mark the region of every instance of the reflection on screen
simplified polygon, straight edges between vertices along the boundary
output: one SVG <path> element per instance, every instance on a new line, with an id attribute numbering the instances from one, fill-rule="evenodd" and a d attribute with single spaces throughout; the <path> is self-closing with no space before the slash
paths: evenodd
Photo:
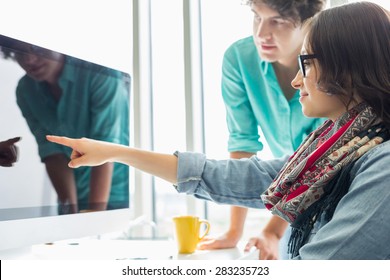
<path id="1" fill-rule="evenodd" d="M 19 218 L 29 211 L 35 215 L 39 211 L 42 215 L 65 214 L 129 207 L 129 171 L 126 165 L 109 163 L 101 166 L 72 169 L 67 166 L 71 155 L 70 149 L 46 141 L 45 136 L 51 134 L 79 138 L 83 137 L 129 145 L 129 102 L 130 78 L 128 74 L 109 68 L 24 42 L 0 35 L 0 115 L 0 141 L 19 136 L 23 139 L 16 144 L 19 148 L 19 158 L 13 167 L 0 167 L 0 220 L 7 219 L 11 212 Z"/>

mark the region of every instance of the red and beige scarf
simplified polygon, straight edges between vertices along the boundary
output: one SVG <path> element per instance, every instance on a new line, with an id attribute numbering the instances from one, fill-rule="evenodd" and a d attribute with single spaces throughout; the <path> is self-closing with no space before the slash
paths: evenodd
<path id="1" fill-rule="evenodd" d="M 293 257 L 297 256 L 301 247 L 307 242 L 310 233 L 316 220 L 325 212 L 326 219 L 330 220 L 337 205 L 341 198 L 347 193 L 350 183 L 349 173 L 355 161 L 372 148 L 389 139 L 389 132 L 370 107 L 366 103 L 361 103 L 344 114 L 335 121 L 328 120 L 320 127 L 309 135 L 287 162 L 271 185 L 261 196 L 266 208 L 290 223 L 292 227 L 292 233 L 289 243 L 289 251 Z"/>
<path id="2" fill-rule="evenodd" d="M 275 214 L 292 223 L 310 207 L 318 201 L 325 193 L 324 189 L 333 178 L 338 176 L 339 172 L 346 166 L 355 161 L 365 153 L 388 138 L 388 133 L 371 108 L 363 102 L 351 109 L 334 122 L 330 120 L 326 121 L 322 126 L 310 134 L 297 150 L 289 159 L 269 188 L 264 193 L 261 197 L 267 209 L 271 210 Z"/>

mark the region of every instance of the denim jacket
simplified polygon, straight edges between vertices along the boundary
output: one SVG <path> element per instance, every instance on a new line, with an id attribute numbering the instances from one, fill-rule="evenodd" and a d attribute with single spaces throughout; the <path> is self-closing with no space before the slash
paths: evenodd
<path id="1" fill-rule="evenodd" d="M 327 222 L 320 218 L 315 225 L 308 243 L 301 247 L 298 259 L 366 259 L 390 259 L 390 140 L 377 146 L 357 160 L 351 172 L 352 181 L 348 192 L 340 201 L 331 220 Z M 248 159 L 211 160 L 198 153 L 183 153 L 177 152 L 178 160 L 178 175 L 176 188 L 178 192 L 191 194 L 198 198 L 220 203 L 255 208 L 264 208 L 260 196 L 268 187 L 286 162 L 289 157 L 264 161 L 255 156 Z"/>

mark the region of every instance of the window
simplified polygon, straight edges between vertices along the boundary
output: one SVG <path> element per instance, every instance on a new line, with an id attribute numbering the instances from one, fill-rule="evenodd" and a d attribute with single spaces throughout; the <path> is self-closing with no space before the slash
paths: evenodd
<path id="1" fill-rule="evenodd" d="M 163 152 L 171 153 L 177 150 L 191 150 L 201 152 L 206 151 L 210 158 L 227 158 L 227 129 L 225 123 L 225 111 L 220 91 L 221 69 L 222 57 L 226 48 L 237 39 L 251 35 L 252 15 L 249 8 L 236 0 L 190 1 L 175 0 L 166 2 L 152 0 L 150 1 L 134 1 L 135 21 L 134 41 L 140 43 L 134 45 L 134 75 L 136 146 Z M 211 232 L 217 234 L 222 232 L 229 222 L 228 206 L 219 206 L 213 203 L 205 203 L 184 195 L 180 195 L 164 181 L 136 172 L 137 177 L 135 200 L 135 215 L 144 215 L 158 224 L 157 231 L 151 232 L 155 237 L 167 237 L 173 235 L 171 217 L 190 213 L 209 218 L 212 225 Z M 143 230 L 142 235 L 149 234 Z M 138 201 L 145 202 L 142 206 Z"/>
<path id="2" fill-rule="evenodd" d="M 228 130 L 226 125 L 224 104 L 222 99 L 220 82 L 221 84 L 222 61 L 224 52 L 232 43 L 241 38 L 247 37 L 252 35 L 252 24 L 253 14 L 248 6 L 241 4 L 241 1 L 233 0 L 219 0 L 207 1 L 201 1 L 202 9 L 201 8 L 202 29 L 202 40 L 204 83 L 205 145 L 206 154 L 211 158 L 224 159 L 229 158 L 229 154 L 227 150 Z M 226 205 L 218 205 L 214 203 L 207 203 L 208 207 L 208 218 L 212 225 L 210 231 L 210 235 L 218 235 L 223 233 L 227 230 L 230 223 L 230 206 Z M 243 237 L 258 234 L 262 225 L 269 216 L 269 212 L 264 210 L 250 209 L 246 220 Z M 272 156 L 266 144 L 265 149 L 258 155 L 263 158 L 271 158 Z"/>
<path id="3" fill-rule="evenodd" d="M 372 2 L 377 4 L 388 10 L 390 10 L 390 1 L 386 0 L 371 0 L 367 2 Z M 350 2 L 348 3 L 354 2 L 358 2 L 358 0 L 345 0 L 342 2 Z"/>

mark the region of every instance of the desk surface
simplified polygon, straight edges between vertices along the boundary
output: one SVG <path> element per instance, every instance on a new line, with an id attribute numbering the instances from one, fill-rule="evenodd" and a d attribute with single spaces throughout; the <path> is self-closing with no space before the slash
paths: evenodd
<path id="1" fill-rule="evenodd" d="M 254 251 L 245 254 L 241 246 L 229 249 L 213 250 L 198 250 L 191 254 L 178 254 L 175 242 L 172 240 L 90 240 L 74 241 L 68 240 L 49 244 L 45 244 L 32 246 L 31 251 L 23 254 L 17 258 L 22 259 L 49 259 L 54 260 L 58 259 L 65 260 L 75 260 L 79 259 L 88 260 L 152 260 L 222 260 L 247 259 L 257 259 L 258 253 Z"/>

